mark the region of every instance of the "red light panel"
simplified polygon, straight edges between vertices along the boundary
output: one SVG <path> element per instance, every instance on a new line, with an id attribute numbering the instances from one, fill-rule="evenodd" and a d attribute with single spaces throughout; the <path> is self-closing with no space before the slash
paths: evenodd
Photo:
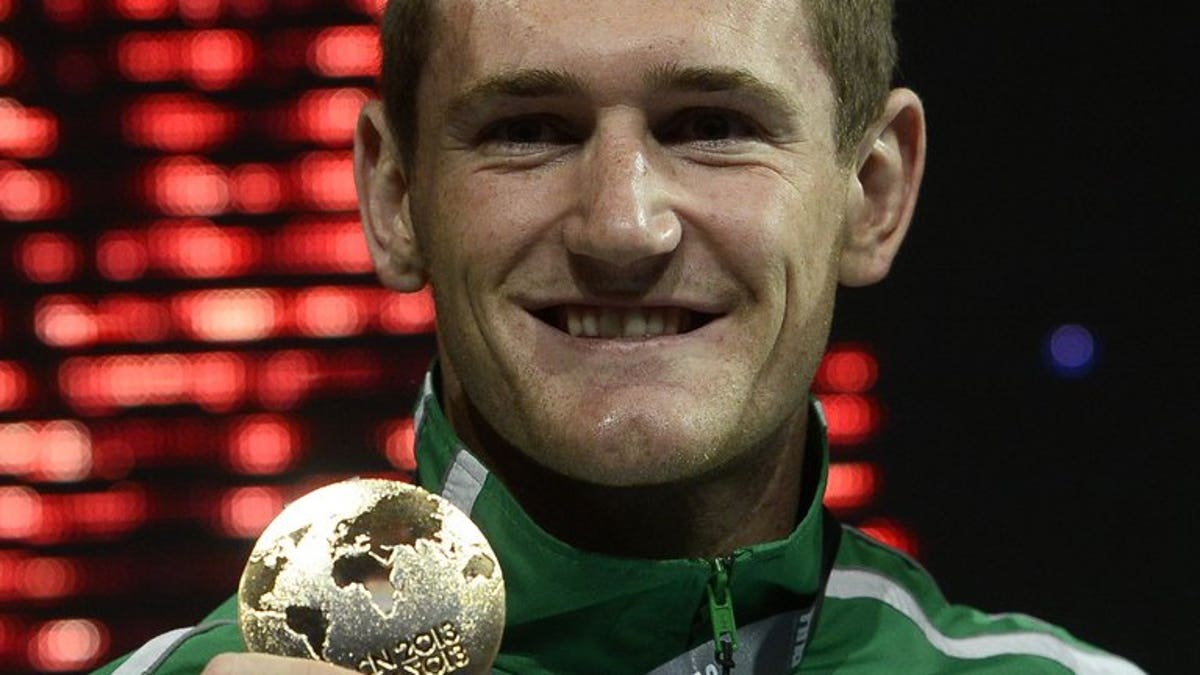
<path id="1" fill-rule="evenodd" d="M 844 510 L 860 508 L 870 503 L 874 498 L 878 490 L 880 479 L 880 471 L 875 465 L 863 462 L 846 462 L 830 464 L 824 504 L 832 510 Z"/>
<path id="2" fill-rule="evenodd" d="M 57 146 L 58 140 L 58 124 L 53 114 L 46 110 L 22 106 L 18 101 L 10 98 L 0 98 L 0 154 L 18 158 L 33 158 L 44 157 L 52 153 Z M 0 84 L 5 80 L 5 41 L 0 37 Z M 15 58 L 11 53 L 11 45 L 8 49 L 10 54 L 7 60 L 10 70 L 15 64 Z"/>
<path id="3" fill-rule="evenodd" d="M 236 5 L 241 4 L 255 4 L 251 2 L 245 2 L 241 0 L 178 0 L 178 11 L 181 18 L 192 24 L 210 23 L 219 18 L 224 2 L 228 1 Z M 261 14 L 263 3 L 259 3 L 260 7 L 259 12 Z"/>
<path id="4" fill-rule="evenodd" d="M 396 469 L 406 472 L 412 472 L 416 470 L 415 449 L 415 432 L 413 419 L 408 418 L 385 424 L 381 431 L 382 443 L 385 456 Z"/>
<path id="5" fill-rule="evenodd" d="M 92 3 L 87 0 L 43 0 L 45 12 L 49 19 L 60 24 L 76 24 L 87 20 L 90 16 Z"/>
<path id="6" fill-rule="evenodd" d="M 283 180 L 277 171 L 268 165 L 252 163 L 239 166 L 232 170 L 229 177 L 229 182 L 232 204 L 239 211 L 246 213 L 266 213 L 279 209 L 283 203 Z"/>
<path id="7" fill-rule="evenodd" d="M 4 451 L 0 456 L 0 473 L 19 477 L 31 474 L 37 461 L 39 449 L 37 446 L 38 432 L 30 423 L 9 423 L 0 425 L 0 446 Z"/>
<path id="8" fill-rule="evenodd" d="M 253 64 L 253 42 L 245 31 L 223 29 L 200 30 L 189 36 L 186 43 L 185 60 L 191 83 L 204 90 L 217 90 L 227 88 L 243 79 L 250 71 Z"/>
<path id="9" fill-rule="evenodd" d="M 280 231 L 276 239 L 273 267 L 280 269 L 290 269 L 311 273 L 337 273 L 360 274 L 372 271 L 373 265 L 362 231 L 362 227 L 356 215 L 333 219 L 306 219 L 287 226 Z"/>
<path id="10" fill-rule="evenodd" d="M 386 6 L 388 0 L 351 0 L 351 5 L 361 11 L 377 19 L 381 17 Z"/>
<path id="11" fill-rule="evenodd" d="M 0 161 L 0 218 L 15 221 L 27 221 L 52 218 L 65 212 L 68 204 L 68 193 L 64 182 L 56 173 L 39 170 L 28 170 L 14 163 Z"/>
<path id="12" fill-rule="evenodd" d="M 43 423 L 37 430 L 36 448 L 37 456 L 31 477 L 35 480 L 58 482 L 70 482 L 82 480 L 90 475 L 92 466 L 92 449 L 90 433 L 86 427 L 75 421 L 60 420 Z"/>
<path id="13" fill-rule="evenodd" d="M 82 259 L 82 252 L 79 245 L 72 239 L 60 233 L 36 233 L 25 237 L 16 244 L 17 263 L 24 277 L 36 283 L 57 283 L 73 279 L 80 271 Z"/>
<path id="14" fill-rule="evenodd" d="M 82 619 L 64 619 L 46 622 L 37 628 L 28 646 L 28 657 L 30 664 L 41 671 L 52 672 L 83 670 L 95 665 L 108 648 L 109 640 L 108 632 L 104 625 L 92 620 Z"/>
<path id="15" fill-rule="evenodd" d="M 148 21 L 170 17 L 173 3 L 171 0 L 110 0 L 112 9 L 119 17 L 139 21 Z"/>
<path id="16" fill-rule="evenodd" d="M 217 519 L 219 529 L 226 535 L 241 538 L 253 538 L 258 536 L 275 516 L 283 509 L 284 503 L 283 495 L 279 489 L 270 487 L 241 487 L 226 491 L 219 500 Z"/>
<path id="17" fill-rule="evenodd" d="M 0 22 L 7 19 L 14 14 L 13 13 L 14 4 L 13 0 L 0 0 Z"/>
<path id="18" fill-rule="evenodd" d="M 124 139 L 134 144 L 167 152 L 184 153 L 211 149 L 224 143 L 230 139 L 237 125 L 236 115 L 226 109 L 193 94 L 156 94 L 139 97 L 124 110 L 121 121 Z"/>
<path id="19" fill-rule="evenodd" d="M 197 219 L 181 221 L 163 221 L 151 226 L 148 232 L 148 246 L 152 267 L 189 278 L 216 278 L 236 276 L 248 273 L 258 264 L 260 246 L 255 232 L 247 228 L 234 227 L 220 228 L 206 220 Z"/>
<path id="20" fill-rule="evenodd" d="M 59 389 L 64 399 L 73 409 L 86 414 L 94 414 L 128 408 L 192 403 L 212 412 L 226 411 L 236 405 L 245 395 L 247 376 L 247 363 L 243 355 L 220 353 L 182 355 L 176 354 L 131 355 L 96 357 L 76 357 L 66 360 L 59 369 Z"/>
<path id="21" fill-rule="evenodd" d="M 323 145 L 337 147 L 350 147 L 353 143 L 353 136 L 359 113 L 369 97 L 365 90 L 356 88 L 336 89 L 310 91 L 302 96 L 293 110 L 293 122 L 300 138 Z"/>
<path id="22" fill-rule="evenodd" d="M 379 72 L 381 57 L 379 46 L 378 29 L 373 26 L 360 26 L 356 25 L 327 28 L 321 31 L 310 44 L 307 55 L 308 66 L 316 74 L 332 78 L 355 77 L 375 77 Z"/>
<path id="23" fill-rule="evenodd" d="M 21 540 L 30 538 L 40 530 L 43 522 L 42 504 L 40 495 L 32 489 L 24 486 L 0 486 L 0 513 L 4 513 L 4 518 L 0 518 L 0 540 Z"/>
<path id="24" fill-rule="evenodd" d="M 916 537 L 906 528 L 892 520 L 884 518 L 876 518 L 855 526 L 863 533 L 875 540 L 904 552 L 911 556 L 917 556 L 919 552 L 919 545 Z"/>
<path id="25" fill-rule="evenodd" d="M 64 527 L 74 537 L 86 537 L 96 539 L 109 539 L 125 535 L 141 526 L 147 520 L 150 510 L 146 495 L 139 487 L 132 485 L 123 485 L 108 491 L 65 495 L 59 497 L 60 501 L 57 505 L 63 515 Z"/>
<path id="26" fill-rule="evenodd" d="M 277 353 L 268 358 L 257 382 L 257 399 L 260 404 L 269 409 L 286 409 L 295 405 L 307 397 L 312 389 L 319 384 L 321 373 L 321 362 L 314 353 L 307 351 L 290 350 Z"/>
<path id="27" fill-rule="evenodd" d="M 196 157 L 187 156 L 166 158 L 158 161 L 147 170 L 143 179 L 144 193 L 149 202 L 163 213 L 170 215 L 213 215 L 223 213 L 229 206 L 228 178 L 222 168 Z"/>
<path id="28" fill-rule="evenodd" d="M 18 52 L 9 40 L 0 35 L 0 86 L 6 85 L 14 81 L 20 72 L 21 64 Z"/>
<path id="29" fill-rule="evenodd" d="M 878 378 L 878 364 L 875 358 L 864 350 L 856 348 L 836 348 L 829 351 L 823 359 L 816 378 L 817 387 L 823 391 L 852 394 L 866 392 L 873 388 Z"/>
<path id="30" fill-rule="evenodd" d="M 12 411 L 22 407 L 30 399 L 31 389 L 31 381 L 25 369 L 17 363 L 0 361 L 0 412 Z M 0 454 L 0 468 L 4 462 L 3 454 Z M 0 447 L 8 447 L 0 442 Z"/>
<path id="31" fill-rule="evenodd" d="M 100 327 L 93 311 L 81 301 L 71 296 L 50 296 L 39 301 L 35 314 L 35 331 L 40 340 L 49 346 L 71 348 L 85 347 L 95 343 L 100 335 Z"/>
<path id="32" fill-rule="evenodd" d="M 173 313 L 184 334 L 193 339 L 209 342 L 245 341 L 261 339 L 275 334 L 278 330 L 283 309 L 279 293 L 262 289 L 231 289 L 202 291 L 181 295 L 171 303 Z"/>
<path id="33" fill-rule="evenodd" d="M 70 559 L 50 557 L 38 557 L 24 560 L 20 566 L 17 593 L 26 598 L 42 600 L 66 597 L 79 590 L 82 575 L 76 563 Z"/>
<path id="34" fill-rule="evenodd" d="M 170 33 L 130 33 L 123 36 L 116 45 L 116 58 L 118 69 L 124 78 L 137 82 L 155 82 L 171 80 L 179 76 L 181 69 L 181 59 L 179 47 L 174 35 Z"/>
<path id="35" fill-rule="evenodd" d="M 352 154 L 348 152 L 318 151 L 305 154 L 294 165 L 292 182 L 294 190 L 298 192 L 304 205 L 319 211 L 352 211 L 357 209 L 357 196 L 353 178 Z"/>
<path id="36" fill-rule="evenodd" d="M 126 231 L 114 230 L 102 234 L 96 243 L 96 265 L 100 274 L 107 279 L 117 281 L 127 281 L 139 278 L 145 273 L 149 263 L 149 256 L 146 246 L 145 238 Z"/>
<path id="37" fill-rule="evenodd" d="M 820 396 L 828 427 L 829 440 L 832 444 L 849 445 L 860 443 L 868 439 L 878 430 L 882 416 L 879 406 L 869 397 L 850 394 L 833 394 Z"/>
<path id="38" fill-rule="evenodd" d="M 390 293 L 385 298 L 380 313 L 380 322 L 383 329 L 389 333 L 410 334 L 432 332 L 435 327 L 435 315 L 434 304 L 431 290 L 427 287 L 421 291 L 413 293 Z"/>
<path id="39" fill-rule="evenodd" d="M 228 463 L 235 472 L 244 474 L 265 475 L 282 473 L 293 466 L 299 455 L 300 433 L 294 424 L 277 415 L 262 415 L 251 417 L 236 423 L 231 430 L 228 445 Z"/>
<path id="40" fill-rule="evenodd" d="M 362 332 L 365 328 L 371 311 L 370 304 L 365 296 L 348 289 L 333 287 L 314 287 L 301 291 L 296 298 L 296 319 L 297 327 L 301 334 L 317 337 L 343 337 Z"/>

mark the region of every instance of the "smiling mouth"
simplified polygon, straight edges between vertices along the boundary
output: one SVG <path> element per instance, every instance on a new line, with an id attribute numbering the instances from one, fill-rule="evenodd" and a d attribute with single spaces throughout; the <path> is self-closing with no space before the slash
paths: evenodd
<path id="1" fill-rule="evenodd" d="M 699 312 L 680 307 L 609 307 L 578 305 L 562 305 L 531 312 L 534 317 L 554 328 L 577 338 L 641 340 L 689 333 L 711 323 L 718 315 Z"/>

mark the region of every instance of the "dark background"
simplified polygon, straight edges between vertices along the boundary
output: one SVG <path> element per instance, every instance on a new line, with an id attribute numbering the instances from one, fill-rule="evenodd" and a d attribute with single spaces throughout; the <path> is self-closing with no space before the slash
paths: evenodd
<path id="1" fill-rule="evenodd" d="M 881 362 L 876 394 L 889 411 L 883 430 L 867 450 L 885 467 L 883 497 L 871 508 L 905 524 L 917 534 L 921 556 L 951 600 L 991 612 L 1022 611 L 1051 621 L 1156 673 L 1193 672 L 1200 663 L 1193 579 L 1197 468 L 1198 303 L 1194 49 L 1189 22 L 1154 3 L 1010 3 L 900 0 L 901 82 L 919 91 L 927 107 L 930 135 L 926 182 L 909 239 L 889 279 L 877 287 L 841 292 L 834 340 L 868 343 Z M 287 412 L 307 428 L 303 461 L 279 476 L 233 476 L 205 457 L 134 471 L 131 478 L 197 505 L 186 516 L 161 517 L 121 541 L 29 547 L 38 555 L 79 558 L 90 584 L 68 599 L 0 603 L 0 613 L 33 624 L 63 616 L 88 615 L 121 629 L 109 646 L 117 653 L 163 630 L 193 622 L 232 589 L 250 540 L 213 532 L 202 520 L 215 512 L 209 496 L 231 484 L 293 488 L 313 476 L 386 469 L 372 426 L 406 409 L 430 345 L 429 337 L 375 334 L 320 341 L 297 337 L 238 347 L 251 355 L 276 349 L 374 350 L 385 357 L 386 373 L 366 388 L 325 392 Z M 20 234 L 55 229 L 89 241 L 100 230 L 154 217 L 153 207 L 130 209 L 106 187 L 124 181 L 153 151 L 125 149 L 113 125 L 118 101 L 141 89 L 106 79 L 105 65 L 91 89 L 60 93 L 52 85 L 58 49 L 97 59 L 129 25 L 105 15 L 104 2 L 78 26 L 53 26 L 30 1 L 2 30 L 23 52 L 31 73 L 5 93 L 57 112 L 63 123 L 63 145 L 54 157 L 30 165 L 62 169 L 83 199 L 60 222 L 3 224 L 0 247 L 7 263 Z M 65 355 L 31 338 L 31 310 L 40 294 L 128 291 L 102 281 L 86 265 L 78 278 L 40 287 L 0 267 L 6 325 L 0 358 L 28 363 L 49 380 Z M 279 0 L 266 16 L 230 23 L 271 37 L 330 24 L 370 21 L 357 1 Z M 369 85 L 369 80 L 297 79 L 282 66 L 254 85 L 208 94 L 215 100 L 264 110 L 308 87 Z M 1097 339 L 1098 353 L 1090 373 L 1062 378 L 1045 361 L 1046 340 L 1057 325 L 1084 324 Z M 302 143 L 277 145 L 258 127 L 210 154 L 215 162 L 267 161 L 310 149 Z M 218 280 L 213 287 L 250 283 L 283 288 L 313 283 L 373 286 L 369 274 Z M 31 409 L 0 414 L 0 421 L 75 414 L 46 391 Z M 221 427 L 228 419 L 184 407 L 128 413 L 156 419 L 180 415 Z M 209 284 L 163 278 L 133 290 L 172 293 Z M 296 214 L 264 214 L 248 223 L 267 231 Z M 182 28 L 174 18 L 139 23 L 138 30 Z M 36 486 L 49 493 L 99 488 L 94 484 Z M 24 655 L 11 652 L 0 669 L 23 669 Z M 197 560 L 190 574 L 181 574 L 179 560 Z M 0 554 L 27 552 L 7 541 Z M 168 344 L 162 349 L 200 349 L 196 345 Z M 90 353 L 126 350 L 110 344 Z M 245 224 L 234 216 L 217 224 Z"/>
<path id="2" fill-rule="evenodd" d="M 900 2 L 901 80 L 921 93 L 929 118 L 929 154 L 925 186 L 909 238 L 890 279 L 875 289 L 842 292 L 839 330 L 872 337 L 884 364 L 880 389 L 892 415 L 880 447 L 888 478 L 887 507 L 918 526 L 923 559 L 951 600 L 993 611 L 1023 611 L 1066 627 L 1078 636 L 1135 660 L 1150 672 L 1194 672 L 1200 663 L 1195 605 L 1198 444 L 1200 276 L 1197 272 L 1194 57 L 1184 20 L 1155 3 Z M 1090 375 L 1063 379 L 1045 366 L 1044 351 L 1049 332 L 1063 323 L 1082 323 L 1095 335 L 1099 353 Z"/>

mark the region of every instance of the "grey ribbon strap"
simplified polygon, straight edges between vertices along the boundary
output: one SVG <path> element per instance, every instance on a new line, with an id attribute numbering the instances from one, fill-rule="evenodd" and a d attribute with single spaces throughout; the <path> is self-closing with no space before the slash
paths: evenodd
<path id="1" fill-rule="evenodd" d="M 737 652 L 737 664 L 735 670 L 738 675 L 777 675 L 790 672 L 802 656 L 808 638 L 813 612 L 811 607 L 806 610 L 796 610 L 775 615 L 738 629 L 740 646 Z M 721 671 L 714 658 L 715 646 L 711 640 L 654 669 L 647 675 L 719 675 Z"/>

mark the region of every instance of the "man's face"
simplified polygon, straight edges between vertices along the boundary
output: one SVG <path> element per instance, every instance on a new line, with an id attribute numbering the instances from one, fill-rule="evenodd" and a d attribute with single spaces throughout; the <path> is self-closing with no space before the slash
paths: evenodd
<path id="1" fill-rule="evenodd" d="M 436 295 L 440 347 L 448 374 L 497 433 L 534 460 L 564 475 L 607 485 L 643 485 L 688 480 L 720 470 L 784 431 L 804 408 L 811 379 L 823 352 L 832 310 L 849 174 L 835 159 L 832 84 L 816 60 L 807 28 L 795 1 L 637 0 L 574 3 L 557 0 L 464 0 L 450 5 L 418 93 L 419 145 L 410 187 L 412 219 Z"/>

